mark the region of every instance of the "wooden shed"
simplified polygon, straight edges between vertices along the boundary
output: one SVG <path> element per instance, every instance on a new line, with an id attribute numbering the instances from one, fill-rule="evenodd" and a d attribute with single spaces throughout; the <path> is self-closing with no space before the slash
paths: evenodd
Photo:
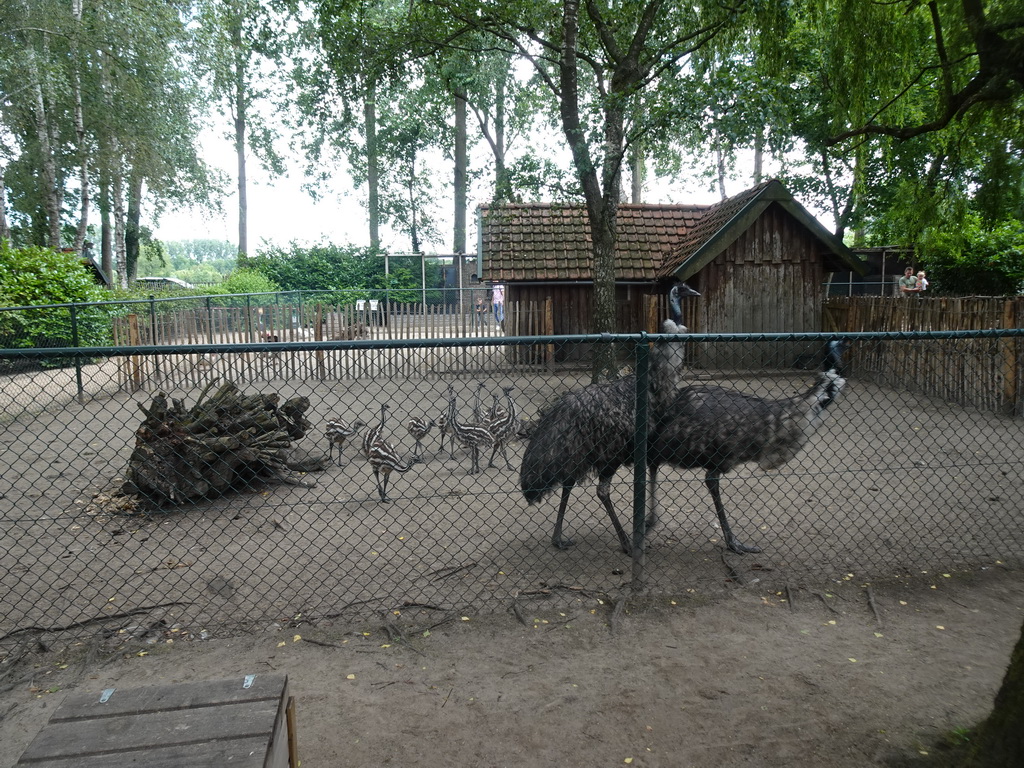
<path id="1" fill-rule="evenodd" d="M 820 332 L 827 273 L 842 271 L 864 272 L 860 260 L 800 205 L 778 180 L 771 180 L 714 205 L 622 205 L 619 210 L 616 262 L 617 331 L 624 332 L 647 330 L 644 296 L 662 292 L 674 280 L 684 280 L 703 295 L 690 306 L 684 321 L 696 332 Z M 506 304 L 542 302 L 551 297 L 555 334 L 589 333 L 592 329 L 592 257 L 588 223 L 584 206 L 528 204 L 479 208 L 481 277 L 506 284 Z M 792 365 L 802 353 L 777 346 L 731 352 L 725 346 L 703 362 L 716 367 L 744 359 L 744 366 Z M 505 328 L 510 335 L 521 331 L 514 326 Z"/>

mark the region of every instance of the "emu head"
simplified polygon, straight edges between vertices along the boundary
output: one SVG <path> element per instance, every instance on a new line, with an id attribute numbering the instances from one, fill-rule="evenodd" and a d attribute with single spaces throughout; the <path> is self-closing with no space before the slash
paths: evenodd
<path id="1" fill-rule="evenodd" d="M 689 330 L 682 324 L 681 296 L 701 296 L 698 292 L 694 290 L 684 283 L 677 283 L 670 288 L 669 297 L 669 306 L 670 318 L 664 323 L 664 331 L 667 333 L 685 333 Z"/>

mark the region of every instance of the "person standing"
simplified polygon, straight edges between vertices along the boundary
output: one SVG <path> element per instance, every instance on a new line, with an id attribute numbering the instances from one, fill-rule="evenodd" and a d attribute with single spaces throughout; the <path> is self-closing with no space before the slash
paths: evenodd
<path id="1" fill-rule="evenodd" d="M 504 327 L 504 285 L 499 283 L 493 286 L 491 299 L 494 316 L 496 324 L 503 329 Z"/>
<path id="2" fill-rule="evenodd" d="M 904 276 L 899 279 L 898 284 L 898 288 L 901 296 L 906 297 L 919 292 L 917 278 L 914 274 L 912 267 L 907 267 L 904 272 Z"/>

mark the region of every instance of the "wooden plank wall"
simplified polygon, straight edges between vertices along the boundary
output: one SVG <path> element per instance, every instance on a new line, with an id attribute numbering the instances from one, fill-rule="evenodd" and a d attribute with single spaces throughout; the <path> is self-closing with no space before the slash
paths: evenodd
<path id="1" fill-rule="evenodd" d="M 941 398 L 949 402 L 1016 416 L 1024 415 L 1024 341 L 1015 338 L 989 339 L 872 342 L 856 345 L 849 355 L 857 376 L 869 381 Z M 1024 328 L 1024 297 L 912 297 L 833 297 L 824 305 L 823 330 L 841 332 L 901 331 L 943 331 Z"/>
<path id="2" fill-rule="evenodd" d="M 824 275 L 824 268 L 818 245 L 790 215 L 780 208 L 772 207 L 722 253 L 701 271 L 697 288 L 704 296 L 701 332 L 722 333 L 816 332 L 820 330 Z M 710 369 L 766 369 L 795 367 L 812 352 L 805 344 L 773 344 L 741 342 L 706 346 L 700 356 L 700 365 Z"/>

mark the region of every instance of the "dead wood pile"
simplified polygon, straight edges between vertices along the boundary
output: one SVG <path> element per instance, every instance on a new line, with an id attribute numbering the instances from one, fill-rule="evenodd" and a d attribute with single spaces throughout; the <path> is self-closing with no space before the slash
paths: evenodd
<path id="1" fill-rule="evenodd" d="M 306 435 L 309 425 L 304 415 L 310 404 L 307 397 L 294 397 L 281 404 L 278 394 L 244 395 L 233 382 L 223 383 L 212 396 L 206 397 L 216 382 L 211 382 L 191 408 L 161 392 L 156 394 L 149 405 L 139 404 L 146 417 L 136 433 L 136 444 L 129 461 L 125 491 L 138 493 L 159 504 L 163 502 L 180 503 L 246 487 L 257 479 L 311 485 L 295 478 L 287 467 L 294 442 Z"/>

